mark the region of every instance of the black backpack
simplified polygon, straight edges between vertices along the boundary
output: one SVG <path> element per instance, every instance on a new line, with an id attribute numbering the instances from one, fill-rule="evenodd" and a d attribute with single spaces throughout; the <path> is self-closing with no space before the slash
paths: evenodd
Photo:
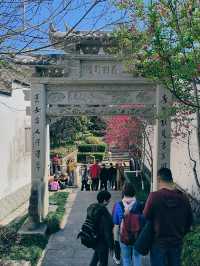
<path id="1" fill-rule="evenodd" d="M 77 238 L 79 238 L 81 239 L 81 243 L 88 248 L 95 248 L 98 241 L 98 234 L 99 224 L 99 220 L 104 210 L 104 207 L 99 204 L 95 203 L 90 205 L 87 210 L 87 216 L 83 224 L 82 225 L 80 232 L 78 234 Z"/>

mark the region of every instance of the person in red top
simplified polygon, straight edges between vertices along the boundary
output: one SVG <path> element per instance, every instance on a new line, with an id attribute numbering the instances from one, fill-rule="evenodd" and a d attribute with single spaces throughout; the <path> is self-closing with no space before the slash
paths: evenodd
<path id="1" fill-rule="evenodd" d="M 181 257 L 182 243 L 184 235 L 189 231 L 192 224 L 193 218 L 191 207 L 188 199 L 185 194 L 175 188 L 173 181 L 171 170 L 167 168 L 161 168 L 158 172 L 158 191 L 150 193 L 145 206 L 143 213 L 146 219 L 152 221 L 155 233 L 154 242 L 150 252 L 151 266 L 181 266 Z"/>
<path id="2" fill-rule="evenodd" d="M 91 187 L 94 192 L 94 190 L 96 191 L 98 190 L 99 184 L 99 180 L 101 169 L 100 165 L 99 167 L 99 162 L 97 159 L 96 162 L 92 165 L 91 166 L 89 170 L 90 178 L 91 176 L 92 183 Z"/>

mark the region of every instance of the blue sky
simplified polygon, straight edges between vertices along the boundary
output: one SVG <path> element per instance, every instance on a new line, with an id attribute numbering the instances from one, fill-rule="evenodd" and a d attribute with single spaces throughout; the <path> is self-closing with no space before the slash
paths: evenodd
<path id="1" fill-rule="evenodd" d="M 41 6 L 36 5 L 38 0 L 19 0 L 20 5 L 16 6 L 8 6 L 0 5 L 0 22 L 7 20 L 1 15 L 3 10 L 14 10 L 13 15 L 13 21 L 10 22 L 9 26 L 12 31 L 13 28 L 21 31 L 21 29 L 25 28 L 25 32 L 10 39 L 5 42 L 0 44 L 0 53 L 8 50 L 8 45 L 10 50 L 21 50 L 19 49 L 27 50 L 48 45 L 48 34 L 49 24 L 53 23 L 58 31 L 66 31 L 65 27 L 66 23 L 70 27 L 74 27 L 74 26 L 90 7 L 94 4 L 95 0 L 44 0 Z M 89 13 L 76 28 L 78 30 L 107 30 L 111 31 L 113 29 L 113 25 L 122 20 L 124 16 L 124 11 L 120 11 L 110 3 L 114 1 L 103 1 L 93 8 Z M 7 31 L 0 29 L 0 39 Z M 25 9 L 23 9 L 23 1 L 25 1 Z M 40 27 L 36 26 L 41 23 Z"/>

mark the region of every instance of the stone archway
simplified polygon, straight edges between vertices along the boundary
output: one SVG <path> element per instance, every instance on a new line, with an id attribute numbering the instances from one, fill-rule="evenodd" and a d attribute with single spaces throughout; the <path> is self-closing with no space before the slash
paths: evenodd
<path id="1" fill-rule="evenodd" d="M 116 58 L 112 56 L 102 55 L 82 55 L 70 54 L 50 57 L 44 62 L 35 66 L 35 75 L 31 81 L 31 108 L 32 130 L 32 186 L 30 202 L 29 213 L 33 220 L 41 222 L 46 216 L 48 212 L 48 175 L 49 141 L 49 129 L 48 122 L 50 117 L 87 115 L 92 116 L 100 114 L 104 115 L 130 114 L 139 115 L 154 123 L 155 127 L 153 181 L 153 189 L 156 190 L 157 186 L 156 170 L 162 166 L 170 167 L 170 119 L 156 120 L 152 121 L 153 114 L 158 114 L 160 110 L 164 110 L 170 102 L 170 94 L 159 85 L 141 78 L 135 78 L 124 70 L 123 64 Z M 126 104 L 131 106 L 131 108 L 125 109 Z"/>

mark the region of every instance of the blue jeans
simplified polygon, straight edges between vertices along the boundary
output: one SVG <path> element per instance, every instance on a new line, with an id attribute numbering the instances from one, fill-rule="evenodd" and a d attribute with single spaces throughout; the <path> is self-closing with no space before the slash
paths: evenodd
<path id="1" fill-rule="evenodd" d="M 176 246 L 167 248 L 162 248 L 156 245 L 153 245 L 153 246 L 150 253 L 151 265 L 152 266 L 181 266 L 181 252 L 182 248 L 181 245 Z"/>
<path id="2" fill-rule="evenodd" d="M 121 252 L 121 256 L 123 264 L 123 266 L 141 266 L 141 256 L 134 248 L 134 246 L 129 246 L 124 244 L 120 242 Z"/>

